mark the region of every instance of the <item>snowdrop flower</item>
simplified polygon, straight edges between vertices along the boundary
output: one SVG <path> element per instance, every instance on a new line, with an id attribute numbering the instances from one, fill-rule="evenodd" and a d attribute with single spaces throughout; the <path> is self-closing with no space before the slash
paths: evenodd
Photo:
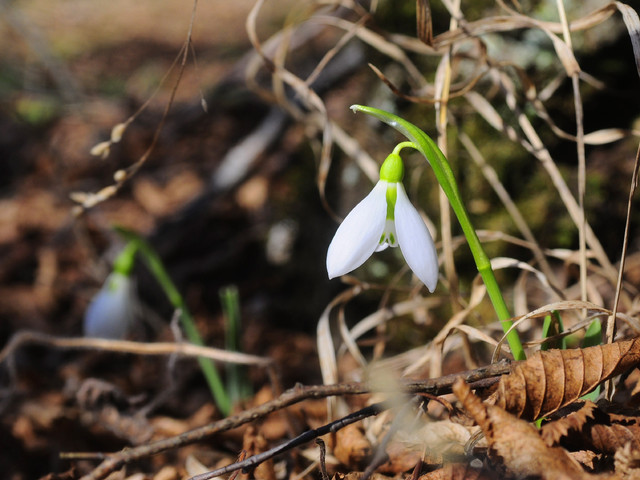
<path id="1" fill-rule="evenodd" d="M 112 339 L 123 339 L 129 331 L 135 318 L 135 304 L 134 283 L 130 276 L 114 270 L 107 278 L 102 288 L 91 301 L 85 313 L 84 320 L 84 336 Z"/>
<path id="2" fill-rule="evenodd" d="M 347 273 L 362 265 L 374 252 L 383 250 L 390 246 L 395 247 L 399 246 L 408 265 L 420 280 L 426 285 L 431 293 L 435 290 L 438 277 L 438 261 L 434 242 L 423 220 L 408 198 L 402 183 L 404 168 L 401 157 L 394 151 L 384 162 L 380 170 L 380 179 L 373 189 L 347 216 L 338 229 L 329 247 L 326 261 L 329 278 L 333 278 Z"/>

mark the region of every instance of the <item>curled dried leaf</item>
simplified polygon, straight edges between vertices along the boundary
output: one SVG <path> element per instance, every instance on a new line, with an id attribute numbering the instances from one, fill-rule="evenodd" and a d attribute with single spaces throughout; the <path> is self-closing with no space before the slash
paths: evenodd
<path id="1" fill-rule="evenodd" d="M 618 342 L 581 349 L 563 350 L 549 350 L 545 352 L 537 352 L 529 359 L 514 365 L 511 373 L 501 378 L 495 397 L 497 405 L 523 419 L 532 420 L 548 415 L 573 402 L 594 389 L 603 382 L 632 368 L 640 363 L 640 339 Z"/>

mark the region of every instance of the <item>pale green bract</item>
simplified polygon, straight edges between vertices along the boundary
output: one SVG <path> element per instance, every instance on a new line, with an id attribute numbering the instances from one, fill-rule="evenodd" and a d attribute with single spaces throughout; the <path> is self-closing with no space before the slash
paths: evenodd
<path id="1" fill-rule="evenodd" d="M 383 250 L 390 246 L 400 248 L 406 262 L 419 279 L 426 285 L 431 293 L 435 290 L 438 278 L 438 260 L 434 243 L 427 227 L 418 212 L 408 199 L 402 181 L 404 170 L 399 155 L 391 154 L 381 167 L 381 178 L 370 193 L 349 213 L 338 229 L 329 247 L 326 261 L 329 278 L 343 275 L 361 266 L 374 252 Z"/>

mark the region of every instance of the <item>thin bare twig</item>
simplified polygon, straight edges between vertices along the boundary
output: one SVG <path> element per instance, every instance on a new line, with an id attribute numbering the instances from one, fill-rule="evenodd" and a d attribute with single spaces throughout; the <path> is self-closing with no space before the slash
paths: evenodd
<path id="1" fill-rule="evenodd" d="M 297 386 L 285 392 L 275 399 L 235 415 L 169 438 L 156 441 L 148 444 L 126 449 L 111 455 L 81 480 L 100 480 L 129 463 L 164 451 L 181 447 L 203 440 L 217 434 L 230 430 L 307 399 L 317 399 L 340 395 L 356 395 L 370 393 L 369 385 L 361 383 L 342 384 L 318 386 Z M 438 395 L 449 393 L 456 378 L 461 377 L 474 388 L 484 387 L 496 382 L 498 377 L 509 372 L 511 367 L 510 362 L 502 361 L 482 368 L 422 381 L 410 381 L 403 384 L 404 390 L 406 394 L 427 393 Z M 398 393 L 395 389 L 391 393 Z"/>
<path id="2" fill-rule="evenodd" d="M 155 130 L 151 141 L 147 148 L 137 161 L 125 169 L 114 172 L 114 183 L 103 188 L 99 191 L 91 193 L 83 192 L 73 192 L 70 198 L 80 204 L 73 208 L 73 215 L 79 216 L 88 210 L 116 194 L 125 184 L 131 178 L 143 167 L 155 149 L 173 104 L 185 70 L 188 56 L 192 42 L 192 37 L 197 5 L 197 0 L 193 0 L 193 5 L 186 39 L 169 72 L 181 57 L 180 67 L 168 101 L 164 109 L 158 125 Z M 125 122 L 116 126 L 113 130 L 122 127 L 117 135 L 121 135 L 128 124 L 132 122 L 150 100 L 149 98 L 143 107 Z M 103 142 L 107 149 L 111 141 Z M 114 135 L 112 131 L 112 140 Z"/>
<path id="3" fill-rule="evenodd" d="M 186 343 L 157 342 L 153 343 L 148 343 L 119 340 L 110 340 L 98 338 L 68 337 L 57 337 L 39 332 L 27 331 L 21 331 L 13 335 L 8 343 L 0 352 L 0 365 L 4 362 L 13 352 L 24 345 L 37 344 L 59 348 L 93 350 L 101 350 L 142 355 L 171 355 L 175 354 L 190 357 L 202 357 L 221 362 L 267 367 L 274 363 L 271 359 L 243 353 L 229 351 Z"/>
<path id="4" fill-rule="evenodd" d="M 627 206 L 627 213 L 624 233 L 622 250 L 617 282 L 616 287 L 616 291 L 613 308 L 613 312 L 607 321 L 606 334 L 606 339 L 607 343 L 612 343 L 615 335 L 615 326 L 619 300 L 622 287 L 623 274 L 627 255 L 628 239 L 631 218 L 632 200 L 638 186 L 638 176 L 640 168 L 640 145 L 639 145 L 636 156 Z"/>

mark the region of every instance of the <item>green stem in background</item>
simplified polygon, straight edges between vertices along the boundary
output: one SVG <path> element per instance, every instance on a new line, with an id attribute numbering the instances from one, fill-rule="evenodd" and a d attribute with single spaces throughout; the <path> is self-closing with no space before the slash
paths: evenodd
<path id="1" fill-rule="evenodd" d="M 545 316 L 543 323 L 542 333 L 542 337 L 546 339 L 547 338 L 562 334 L 564 332 L 564 328 L 561 316 L 557 310 L 553 310 L 550 314 Z M 540 348 L 543 351 L 554 348 L 565 350 L 567 347 L 566 337 L 564 336 L 559 339 L 543 342 Z"/>
<path id="2" fill-rule="evenodd" d="M 585 333 L 582 344 L 582 348 L 585 348 L 602 344 L 602 327 L 600 321 L 596 319 L 590 324 Z M 582 399 L 589 400 L 596 402 L 600 394 L 602 386 L 598 384 L 598 387 L 593 391 L 581 397 Z"/>
<path id="3" fill-rule="evenodd" d="M 220 289 L 219 294 L 225 322 L 225 350 L 237 352 L 241 351 L 240 344 L 241 319 L 238 289 L 234 284 Z M 251 394 L 249 385 L 246 375 L 246 367 L 241 365 L 231 363 L 226 365 L 227 387 L 227 391 L 230 397 L 232 403 L 247 398 Z"/>
<path id="4" fill-rule="evenodd" d="M 420 129 L 411 123 L 391 113 L 371 107 L 358 105 L 354 105 L 350 108 L 355 112 L 362 112 L 373 116 L 397 130 L 413 142 L 413 147 L 421 152 L 431 166 L 437 179 L 447 196 L 452 208 L 458 219 L 490 298 L 504 331 L 508 332 L 506 337 L 515 360 L 524 360 L 526 356 L 516 329 L 509 331 L 512 325 L 510 312 L 507 307 L 497 282 L 489 260 L 472 225 L 461 198 L 453 172 L 447 159 L 432 139 Z"/>
<path id="5" fill-rule="evenodd" d="M 126 239 L 129 243 L 125 249 L 126 252 L 130 247 L 136 253 L 140 253 L 147 266 L 162 288 L 173 307 L 180 312 L 180 318 L 186 335 L 189 341 L 195 345 L 204 346 L 204 343 L 182 296 L 173 283 L 160 258 L 150 245 L 136 233 L 121 227 L 116 227 L 116 231 Z M 231 403 L 217 370 L 211 359 L 199 357 L 198 361 L 217 405 L 222 414 L 226 416 L 230 413 Z"/>

